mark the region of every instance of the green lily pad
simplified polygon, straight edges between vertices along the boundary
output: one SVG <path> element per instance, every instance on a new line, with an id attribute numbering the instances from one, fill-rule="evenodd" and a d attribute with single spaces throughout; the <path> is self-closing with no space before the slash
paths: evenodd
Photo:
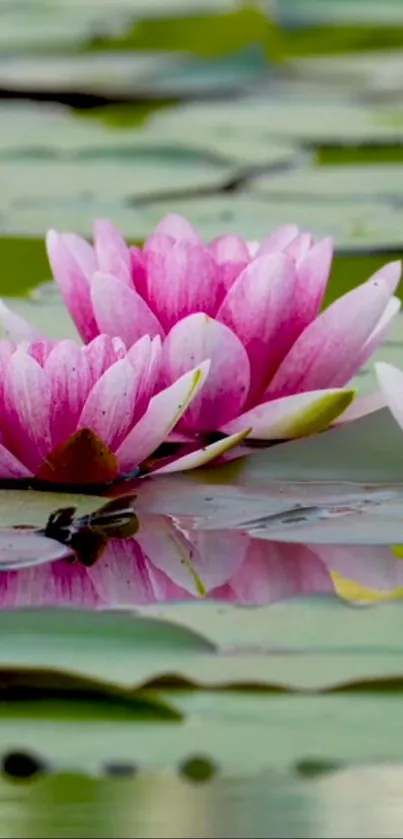
<path id="1" fill-rule="evenodd" d="M 153 155 L 140 153 L 128 159 L 116 160 L 107 159 L 101 160 L 91 159 L 60 162 L 29 161 L 7 162 L 0 166 L 0 172 L 4 180 L 4 189 L 1 207 L 4 223 L 10 227 L 9 217 L 19 213 L 31 212 L 33 218 L 37 207 L 43 214 L 46 210 L 50 217 L 54 209 L 56 213 L 63 206 L 94 211 L 97 204 L 100 208 L 108 203 L 113 207 L 128 206 L 142 196 L 160 195 L 169 190 L 177 191 L 207 189 L 220 189 L 231 174 L 230 168 L 224 164 L 209 163 L 193 154 L 180 160 L 178 156 L 158 154 Z M 40 234 L 39 222 L 32 228 L 31 233 Z"/>
<path id="2" fill-rule="evenodd" d="M 341 0 L 337 3 L 322 2 L 322 0 L 283 0 L 279 9 L 281 21 L 291 21 L 296 18 L 299 23 L 352 23 L 356 25 L 372 23 L 382 24 L 389 23 L 403 23 L 403 14 L 400 0 L 384 0 L 381 5 L 375 0 Z"/>
<path id="3" fill-rule="evenodd" d="M 146 4 L 141 0 L 103 0 L 102 5 L 95 5 L 91 3 L 67 2 L 63 0 L 55 0 L 51 4 L 45 0 L 38 0 L 33 7 L 22 0 L 7 4 L 2 12 L 2 25 L 0 35 L 0 45 L 7 49 L 46 49 L 54 51 L 55 47 L 76 47 L 84 44 L 87 39 L 121 37 L 125 32 L 129 23 L 134 19 L 139 19 L 172 16 L 188 11 L 188 3 L 184 0 L 170 0 L 169 6 L 162 0 L 150 0 Z M 209 12 L 229 10 L 233 7 L 233 0 L 212 0 L 206 4 L 203 0 L 194 0 L 195 11 Z"/>
<path id="4" fill-rule="evenodd" d="M 24 719 L 0 715 L 0 748 L 3 756 L 15 749 L 15 744 L 20 743 L 27 752 L 41 757 L 44 762 L 70 772 L 79 769 L 82 773 L 98 774 L 106 764 L 131 762 L 145 770 L 177 770 L 180 765 L 194 755 L 201 754 L 217 765 L 224 775 L 245 776 L 267 769 L 286 769 L 308 756 L 348 763 L 401 760 L 398 711 L 401 700 L 401 694 L 357 697 L 337 695 L 323 697 L 248 695 L 238 693 L 196 692 L 175 693 L 161 694 L 167 700 L 174 701 L 186 716 L 186 723 L 178 725 L 161 721 L 156 725 L 116 718 L 111 712 L 108 719 L 99 719 L 98 713 L 92 721 L 87 717 L 74 719 L 62 709 L 47 707 L 47 716 L 39 719 L 37 715 Z"/>
<path id="5" fill-rule="evenodd" d="M 71 610 L 25 610 L 0 613 L 0 667 L 8 680 L 7 671 L 15 671 L 16 684 L 23 679 L 33 688 L 51 692 L 59 686 L 61 692 L 87 689 L 82 679 L 92 680 L 94 688 L 111 690 L 114 685 L 121 696 L 143 686 L 154 689 L 189 683 L 206 687 L 238 686 L 244 689 L 260 686 L 275 690 L 308 691 L 332 691 L 350 685 L 351 691 L 363 689 L 363 682 L 368 682 L 367 691 L 380 690 L 386 678 L 394 681 L 394 688 L 403 683 L 398 663 L 403 648 L 397 631 L 403 608 L 399 601 L 379 605 L 372 610 L 353 609 L 334 598 L 305 598 L 249 611 L 218 602 L 170 603 L 138 609 L 139 616 L 107 612 L 94 613 Z M 325 669 L 320 664 L 328 658 Z M 379 681 L 378 687 L 368 684 Z"/>
<path id="6" fill-rule="evenodd" d="M 315 437 L 307 438 L 271 448 L 263 452 L 259 451 L 258 457 L 251 456 L 226 467 L 222 469 L 220 480 L 234 480 L 236 475 L 247 483 L 249 473 L 251 478 L 263 480 L 270 473 L 270 480 L 279 480 L 329 482 L 346 481 L 393 485 L 403 483 L 403 440 L 402 431 L 386 408 L 352 423 L 339 426 Z"/>
<path id="7" fill-rule="evenodd" d="M 41 492 L 14 489 L 12 490 L 0 490 L 0 521 L 2 527 L 7 527 L 25 525 L 39 527 L 44 527 L 51 513 L 60 508 L 76 506 L 78 515 L 86 515 L 94 511 L 104 503 L 103 499 L 95 496 L 47 492 Z"/>
<path id="8" fill-rule="evenodd" d="M 180 118 L 177 123 L 175 116 L 179 112 L 175 109 L 166 112 L 167 118 L 160 121 L 157 115 L 153 115 L 146 125 L 137 134 L 137 144 L 155 150 L 167 148 L 187 150 L 212 158 L 222 159 L 231 163 L 253 168 L 257 166 L 276 167 L 297 165 L 303 157 L 294 143 L 274 139 L 252 132 L 246 132 L 243 125 L 237 129 L 233 126 L 223 129 L 211 130 L 208 123 L 203 127 L 198 119 L 193 124 L 191 107 L 189 117 L 184 125 L 183 113 L 179 111 Z"/>
<path id="9" fill-rule="evenodd" d="M 189 199 L 158 201 L 133 209 L 133 216 L 127 211 L 118 210 L 113 217 L 120 227 L 140 239 L 145 238 L 167 212 L 184 214 L 196 226 L 205 239 L 210 240 L 223 233 L 235 232 L 251 240 L 262 240 L 275 226 L 294 222 L 304 230 L 310 230 L 319 237 L 333 234 L 339 247 L 351 251 L 358 249 L 397 248 L 401 238 L 400 218 L 385 205 L 363 200 L 353 203 L 348 200 L 336 204 L 292 199 L 271 197 L 265 195 L 236 193 L 231 195 L 215 195 Z M 38 226 L 44 214 L 38 213 L 38 206 L 35 211 L 36 223 L 32 212 L 20 209 L 12 214 L 15 218 L 14 227 L 27 233 L 34 223 Z M 90 214 L 64 206 L 63 210 L 59 208 L 52 211 L 56 220 L 68 215 L 71 222 L 76 221 L 84 231 L 89 230 Z M 50 222 L 51 211 L 46 215 Z"/>
<path id="10" fill-rule="evenodd" d="M 339 94 L 347 94 L 353 92 L 357 96 L 366 97 L 382 106 L 379 113 L 382 118 L 382 111 L 388 103 L 397 102 L 401 113 L 401 93 L 403 73 L 403 58 L 401 50 L 401 43 L 391 44 L 392 49 L 379 49 L 379 44 L 363 40 L 363 50 L 358 53 L 350 52 L 341 56 L 323 55 L 312 57 L 304 57 L 290 60 L 290 68 L 298 77 L 300 81 L 320 83 L 323 88 L 329 87 Z M 400 39 L 402 31 L 400 26 L 400 33 Z"/>
<path id="11" fill-rule="evenodd" d="M 19 94 L 24 93 L 38 99 L 45 96 L 56 101 L 66 101 L 68 96 L 97 96 L 112 100 L 167 99 L 187 97 L 193 95 L 246 89 L 247 85 L 267 76 L 267 59 L 264 51 L 252 47 L 241 52 L 209 60 L 193 58 L 186 54 L 135 51 L 87 53 L 68 55 L 40 55 L 16 56 L 0 64 L 0 87 Z"/>
<path id="12" fill-rule="evenodd" d="M 121 49 L 138 50 L 172 51 L 179 52 L 185 50 L 194 55 L 205 57 L 220 56 L 234 52 L 252 44 L 261 44 L 269 51 L 277 52 L 276 37 L 276 29 L 265 10 L 253 5 L 240 7 L 234 2 L 227 2 L 225 7 L 213 9 L 199 6 L 195 5 L 189 14 L 189 5 L 182 16 L 170 16 L 165 14 L 164 18 L 144 19 L 136 22 L 133 27 L 119 37 L 100 37 L 94 47 L 101 50 L 112 47 Z"/>
<path id="13" fill-rule="evenodd" d="M 189 665 L 214 650 L 214 645 L 204 635 L 162 620 L 135 618 L 129 614 L 106 612 L 95 613 L 66 610 L 33 610 L 0 613 L 0 668 L 17 668 L 22 671 L 35 669 L 41 671 L 56 670 L 62 674 L 87 678 L 129 690 L 138 687 L 141 682 L 166 670 L 169 661 L 174 669 Z M 15 647 L 6 651 L 6 641 L 10 623 L 16 630 L 14 637 Z"/>
<path id="14" fill-rule="evenodd" d="M 379 201 L 388 203 L 392 206 L 399 206 L 402 199 L 403 187 L 403 166 L 395 164 L 374 165 L 322 166 L 315 169 L 311 167 L 289 173 L 260 177 L 253 182 L 253 189 L 271 196 L 301 199 L 303 196 L 307 202 L 314 200 L 316 204 L 321 201 L 326 204 L 329 202 L 329 194 L 336 204 L 335 211 L 337 213 L 337 202 L 371 200 L 375 203 Z"/>
<path id="15" fill-rule="evenodd" d="M 143 53 L 115 53 L 111 52 L 106 54 L 86 53 L 71 55 L 40 55 L 8 57 L 6 62 L 0 62 L 0 87 L 18 91 L 56 92 L 70 90 L 76 93 L 99 93 L 107 96 L 122 95 L 128 92 L 135 93 L 136 89 L 145 85 L 156 76 L 166 71 L 178 61 L 177 57 L 167 54 Z"/>
<path id="16" fill-rule="evenodd" d="M 397 708 L 402 688 L 400 627 L 402 606 L 398 603 L 379 606 L 374 610 L 353 610 L 332 599 L 277 604 L 269 609 L 239 610 L 220 604 L 174 604 L 147 611 L 147 617 L 55 611 L 0 613 L 0 662 L 3 691 L 26 684 L 25 700 L 12 704 L 0 702 L 0 755 L 5 755 L 19 744 L 49 765 L 95 773 L 108 763 L 130 761 L 144 768 L 175 768 L 194 755 L 205 755 L 223 771 L 243 775 L 269 767 L 283 769 L 307 757 L 349 762 L 378 759 L 397 760 L 401 752 Z M 161 719 L 171 711 L 172 719 L 177 708 L 184 716 L 184 723 L 172 728 Z M 141 721 L 150 696 L 148 713 L 161 714 L 157 729 Z M 136 693 L 133 688 L 147 681 L 147 692 Z M 134 704 L 123 713 L 125 699 Z M 237 690 L 217 690 L 232 684 Z M 367 737 L 369 719 L 373 737 Z M 396 703 L 396 713 L 391 712 L 391 704 Z M 357 723 L 365 717 L 365 727 Z"/>
<path id="17" fill-rule="evenodd" d="M 186 137 L 185 127 L 190 126 L 193 134 L 199 126 L 201 131 L 210 133 L 210 137 L 232 135 L 258 138 L 269 142 L 280 138 L 312 145 L 327 141 L 355 143 L 384 143 L 401 142 L 403 137 L 402 126 L 389 119 L 383 118 L 383 109 L 379 106 L 368 106 L 356 104 L 336 98 L 323 101 L 318 90 L 309 96 L 309 90 L 303 96 L 298 89 L 292 96 L 292 87 L 288 87 L 286 95 L 281 96 L 281 91 L 271 100 L 255 96 L 232 103 L 211 103 L 184 105 L 154 117 L 154 123 L 173 135 L 180 136 L 181 131 Z"/>
<path id="18" fill-rule="evenodd" d="M 366 21 L 358 25 L 349 20 L 314 22 L 305 26 L 291 26 L 283 33 L 282 44 L 282 57 L 299 57 L 333 55 L 337 56 L 374 50 L 378 51 L 397 50 L 401 49 L 403 28 L 401 18 L 394 23 L 390 18 L 385 20 L 380 24 L 376 21 Z"/>

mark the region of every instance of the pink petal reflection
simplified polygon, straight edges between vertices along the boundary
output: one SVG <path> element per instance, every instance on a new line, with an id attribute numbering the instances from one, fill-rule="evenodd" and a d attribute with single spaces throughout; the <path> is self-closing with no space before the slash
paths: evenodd
<path id="1" fill-rule="evenodd" d="M 250 538 L 248 551 L 243 563 L 226 585 L 220 586 L 211 592 L 211 598 L 247 605 L 266 605 L 279 600 L 305 595 L 334 592 L 334 585 L 328 569 L 316 554 L 305 545 L 294 545 Z"/>

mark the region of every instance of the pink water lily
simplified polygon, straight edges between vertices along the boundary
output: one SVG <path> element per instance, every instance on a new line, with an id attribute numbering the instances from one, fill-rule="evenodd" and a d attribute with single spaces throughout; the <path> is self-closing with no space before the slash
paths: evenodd
<path id="1" fill-rule="evenodd" d="M 206 246 L 188 220 L 172 215 L 165 218 L 141 248 L 130 247 L 109 221 L 95 222 L 93 246 L 75 234 L 48 231 L 47 250 L 52 270 L 66 305 L 85 343 L 93 340 L 100 332 L 121 338 L 128 349 L 146 334 L 162 341 L 162 357 L 158 387 L 166 387 L 207 358 L 211 360 L 210 370 L 205 384 L 178 423 L 170 439 L 184 446 L 183 469 L 192 468 L 223 454 L 222 437 L 239 433 L 258 440 L 285 440 L 320 432 L 339 418 L 353 419 L 378 407 L 378 400 L 351 403 L 355 394 L 347 385 L 384 340 L 401 306 L 394 294 L 400 280 L 401 262 L 390 262 L 364 283 L 321 311 L 332 263 L 333 243 L 330 238 L 318 241 L 292 224 L 277 229 L 261 244 L 247 242 L 237 235 L 225 235 Z M 2 305 L 0 316 L 11 338 L 33 337 L 28 326 Z M 162 467 L 163 472 L 177 468 L 177 460 Z M 200 440 L 208 448 L 200 453 Z"/>
<path id="2" fill-rule="evenodd" d="M 199 364 L 168 386 L 154 393 L 161 366 L 161 341 L 146 335 L 127 350 L 121 340 L 101 334 L 87 345 L 80 347 L 70 340 L 58 342 L 40 341 L 16 346 L 7 340 L 0 341 L 0 479 L 37 477 L 55 483 L 96 483 L 111 480 L 123 473 L 129 473 L 150 456 L 168 435 L 201 387 L 208 373 L 209 361 Z"/>

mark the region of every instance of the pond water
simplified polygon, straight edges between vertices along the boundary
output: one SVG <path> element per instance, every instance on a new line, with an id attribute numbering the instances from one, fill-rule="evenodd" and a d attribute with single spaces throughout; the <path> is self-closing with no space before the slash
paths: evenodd
<path id="1" fill-rule="evenodd" d="M 2 482 L 0 493 L 0 837 L 226 837 L 400 837 L 403 830 L 400 705 L 402 688 L 403 506 L 403 436 L 387 410 L 307 439 L 248 452 L 248 457 L 221 467 L 172 476 L 138 476 L 105 488 L 30 488 Z M 401 0 L 266 0 L 250 4 L 221 0 L 0 0 L 0 293 L 15 311 L 53 339 L 78 336 L 51 278 L 43 239 L 49 227 L 91 236 L 93 219 L 109 217 L 132 244 L 141 244 L 167 212 L 185 215 L 207 241 L 229 232 L 260 241 L 276 226 L 290 223 L 336 240 L 336 253 L 325 306 L 356 286 L 387 262 L 403 257 L 403 11 Z M 376 358 L 403 367 L 403 319 L 401 314 Z M 364 396 L 376 387 L 372 358 L 353 383 Z M 106 494 L 117 499 L 105 512 Z"/>

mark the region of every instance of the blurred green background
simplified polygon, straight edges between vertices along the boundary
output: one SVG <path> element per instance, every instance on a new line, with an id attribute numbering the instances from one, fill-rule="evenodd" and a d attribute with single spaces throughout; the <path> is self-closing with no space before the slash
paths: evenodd
<path id="1" fill-rule="evenodd" d="M 387 259 L 401 258 L 403 250 L 403 1 L 397 0 L 267 0 L 248 4 L 236 0 L 0 0 L 0 295 L 22 295 L 50 276 L 42 238 L 49 227 L 90 235 L 93 218 L 106 216 L 116 223 L 130 241 L 141 242 L 167 211 L 185 214 L 208 240 L 228 230 L 259 240 L 276 225 L 294 222 L 317 235 L 334 235 L 338 252 L 327 299 L 334 298 L 364 279 Z M 341 701 L 319 697 L 320 707 L 289 696 L 282 707 L 264 700 L 265 718 L 257 697 L 249 716 L 228 699 L 226 749 L 245 750 L 237 736 L 242 718 L 245 743 L 249 743 L 251 724 L 269 766 L 274 761 L 273 738 L 278 735 L 276 756 L 282 759 L 281 742 L 309 742 L 313 759 L 291 769 L 241 778 L 219 777 L 207 785 L 195 785 L 194 771 L 98 780 L 72 775 L 43 777 L 26 783 L 7 780 L 0 785 L 0 837 L 225 837 L 277 837 L 402 836 L 403 825 L 401 768 L 351 768 L 332 776 L 322 755 L 341 747 L 349 758 L 350 733 L 367 758 L 368 727 L 377 734 L 375 752 L 382 758 L 382 743 L 389 754 L 400 754 L 398 696 L 391 691 L 381 702 L 364 705 L 374 716 L 365 728 L 365 710 L 356 697 Z M 198 742 L 200 720 L 213 718 L 208 692 L 201 693 L 182 733 L 188 743 Z M 47 741 L 63 756 L 76 735 L 73 721 L 63 720 L 62 735 L 54 719 L 47 720 Z M 25 747 L 28 729 L 40 742 L 42 728 L 20 720 L 5 724 L 17 750 Z M 105 767 L 105 774 L 131 774 L 137 768 L 135 763 Z M 49 298 L 42 319 L 54 319 Z M 152 741 L 159 755 L 158 724 Z M 212 719 L 212 743 L 220 728 Z M 395 352 L 401 354 L 401 325 Z M 322 739 L 317 740 L 319 707 Z M 282 726 L 277 726 L 275 713 L 283 714 Z M 120 720 L 109 725 L 114 737 Z M 99 738 L 101 752 L 106 725 Z"/>
<path id="2" fill-rule="evenodd" d="M 332 298 L 361 280 L 386 259 L 401 254 L 403 223 L 403 8 L 401 0 L 268 0 L 254 3 L 221 0 L 0 0 L 0 220 L 1 294 L 20 294 L 49 276 L 42 236 L 50 226 L 90 234 L 93 217 L 110 217 L 131 241 L 141 241 L 167 211 L 186 214 L 208 239 L 229 230 L 257 240 L 278 224 L 293 222 L 320 235 L 334 234 L 339 251 L 329 294 Z"/>

